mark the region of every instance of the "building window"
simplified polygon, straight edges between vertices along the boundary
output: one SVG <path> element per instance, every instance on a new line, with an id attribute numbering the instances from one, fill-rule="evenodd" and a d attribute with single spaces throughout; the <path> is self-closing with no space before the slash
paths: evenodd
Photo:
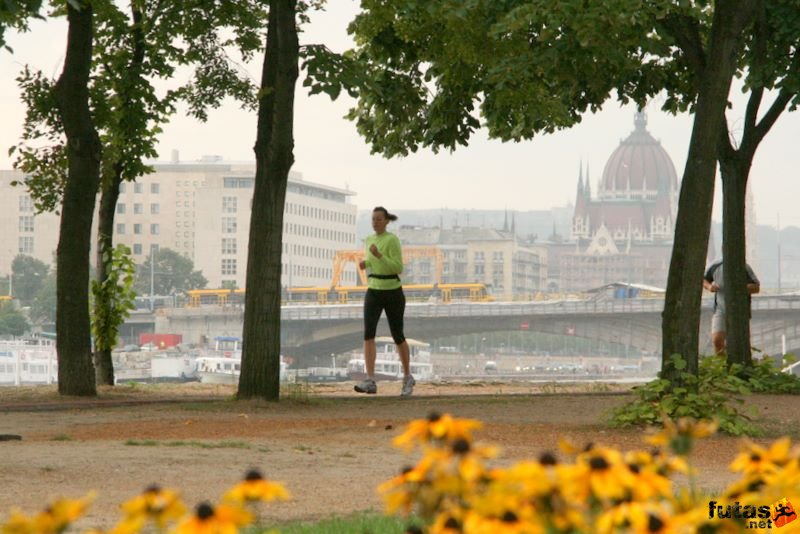
<path id="1" fill-rule="evenodd" d="M 134 225 L 134 234 L 141 234 L 142 232 L 142 225 L 138 223 L 137 223 L 135 224 Z"/>
<path id="2" fill-rule="evenodd" d="M 119 193 L 122 194 L 126 192 L 126 184 L 124 183 L 120 183 L 119 189 Z"/>
<path id="3" fill-rule="evenodd" d="M 479 251 L 474 253 L 474 262 L 477 263 L 483 263 L 484 261 L 484 253 L 481 251 Z"/>
<path id="4" fill-rule="evenodd" d="M 150 205 L 150 211 L 152 215 L 156 215 L 160 214 L 160 206 L 158 203 L 154 203 Z"/>
<path id="5" fill-rule="evenodd" d="M 116 210 L 117 214 L 125 214 L 126 212 L 126 205 L 123 203 L 118 203 L 116 207 Z"/>
<path id="6" fill-rule="evenodd" d="M 159 194 L 160 192 L 160 187 L 159 183 L 151 183 L 150 186 L 150 192 L 154 194 Z"/>
<path id="7" fill-rule="evenodd" d="M 19 217 L 19 232 L 34 232 L 34 220 L 33 216 L 25 215 Z"/>
<path id="8" fill-rule="evenodd" d="M 237 243 L 235 238 L 222 238 L 222 254 L 237 254 Z"/>
<path id="9" fill-rule="evenodd" d="M 143 193 L 143 184 L 139 183 L 134 183 L 134 193 Z"/>
<path id="10" fill-rule="evenodd" d="M 150 233 L 153 235 L 158 235 L 160 230 L 159 225 L 158 223 L 152 223 L 150 226 Z"/>
<path id="11" fill-rule="evenodd" d="M 29 213 L 33 212 L 33 202 L 31 197 L 27 195 L 19 196 L 19 211 L 25 213 Z"/>
<path id="12" fill-rule="evenodd" d="M 222 197 L 222 209 L 223 213 L 237 213 L 237 197 Z"/>
<path id="13" fill-rule="evenodd" d="M 134 206 L 134 214 L 140 215 L 138 214 L 143 214 L 143 204 L 139 203 L 135 203 Z"/>
<path id="14" fill-rule="evenodd" d="M 223 180 L 223 187 L 226 188 L 245 188 L 245 189 L 254 187 L 254 178 L 243 178 L 225 177 Z"/>
<path id="15" fill-rule="evenodd" d="M 124 234 L 126 229 L 125 224 L 121 223 L 116 225 L 116 230 L 117 234 L 123 235 Z"/>
<path id="16" fill-rule="evenodd" d="M 237 221 L 235 217 L 222 217 L 222 233 L 236 233 L 237 229 Z"/>
<path id="17" fill-rule="evenodd" d="M 141 255 L 142 253 L 142 245 L 137 243 L 133 245 L 133 253 L 136 255 Z"/>
<path id="18" fill-rule="evenodd" d="M 19 244 L 18 251 L 22 254 L 32 254 L 34 250 L 34 236 L 20 236 L 18 244 Z"/>
<path id="19" fill-rule="evenodd" d="M 237 259 L 225 258 L 221 260 L 221 275 L 236 275 L 237 265 Z"/>
<path id="20" fill-rule="evenodd" d="M 502 251 L 494 251 L 493 254 L 493 261 L 496 262 L 503 262 L 504 256 L 503 258 L 504 255 Z"/>

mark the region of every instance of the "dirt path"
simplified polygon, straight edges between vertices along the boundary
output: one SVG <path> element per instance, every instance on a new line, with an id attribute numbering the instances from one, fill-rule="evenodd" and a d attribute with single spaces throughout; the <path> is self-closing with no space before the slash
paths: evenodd
<path id="1" fill-rule="evenodd" d="M 250 468 L 258 467 L 270 479 L 283 481 L 294 497 L 290 502 L 269 506 L 269 513 L 279 519 L 314 519 L 366 509 L 383 509 L 374 487 L 414 460 L 391 447 L 391 440 L 408 421 L 436 411 L 482 420 L 486 426 L 477 438 L 502 446 L 502 463 L 537 456 L 544 451 L 557 449 L 558 438 L 564 436 L 579 444 L 598 442 L 628 449 L 642 446 L 640 430 L 609 430 L 602 422 L 606 412 L 626 400 L 625 393 L 541 393 L 541 387 L 523 384 L 421 385 L 413 398 L 403 401 L 397 399 L 394 384 L 382 388 L 379 396 L 360 397 L 350 393 L 351 383 L 308 390 L 297 390 L 280 403 L 231 402 L 232 388 L 187 386 L 180 389 L 139 388 L 104 391 L 97 401 L 59 399 L 52 390 L 0 391 L 0 434 L 18 434 L 21 441 L 0 441 L 0 521 L 13 505 L 31 513 L 58 496 L 77 497 L 96 489 L 98 496 L 82 526 L 110 527 L 118 518 L 117 505 L 154 483 L 180 490 L 187 505 L 216 500 Z M 703 489 L 718 490 L 732 479 L 726 468 L 740 444 L 736 438 L 716 437 L 702 442 L 693 459 L 700 472 L 699 483 Z M 784 429 L 799 429 L 800 397 L 758 396 L 748 401 L 774 437 Z"/>

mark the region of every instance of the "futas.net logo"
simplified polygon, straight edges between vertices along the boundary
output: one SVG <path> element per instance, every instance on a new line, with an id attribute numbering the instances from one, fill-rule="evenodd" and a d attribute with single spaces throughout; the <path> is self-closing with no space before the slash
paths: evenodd
<path id="1" fill-rule="evenodd" d="M 737 501 L 732 504 L 721 505 L 716 501 L 709 501 L 709 518 L 732 519 L 744 520 L 747 528 L 765 529 L 770 528 L 780 528 L 797 519 L 797 514 L 791 503 L 786 497 L 770 505 L 742 505 Z"/>

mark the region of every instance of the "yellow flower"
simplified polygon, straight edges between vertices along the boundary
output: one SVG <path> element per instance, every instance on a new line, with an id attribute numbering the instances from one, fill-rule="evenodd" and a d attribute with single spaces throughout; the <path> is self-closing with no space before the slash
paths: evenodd
<path id="1" fill-rule="evenodd" d="M 663 419 L 663 427 L 662 431 L 648 437 L 646 441 L 651 444 L 660 447 L 668 446 L 675 454 L 682 456 L 688 455 L 691 450 L 694 440 L 708 437 L 714 434 L 718 427 L 718 422 L 714 420 L 697 420 L 692 418 L 684 417 L 677 420 L 677 423 L 664 414 Z"/>
<path id="2" fill-rule="evenodd" d="M 543 534 L 545 531 L 544 527 L 532 517 L 523 518 L 519 512 L 525 513 L 521 510 L 514 511 L 510 510 L 506 510 L 497 517 L 492 516 L 488 517 L 480 514 L 472 513 L 467 513 L 464 518 L 463 531 L 472 534 Z"/>
<path id="3" fill-rule="evenodd" d="M 632 451 L 625 454 L 624 461 L 634 476 L 635 480 L 632 487 L 632 498 L 637 501 L 647 501 L 658 497 L 669 498 L 672 494 L 672 482 L 665 474 L 666 470 L 661 462 L 657 462 L 651 454 L 643 451 Z"/>
<path id="4" fill-rule="evenodd" d="M 195 514 L 182 521 L 177 527 L 176 534 L 237 534 L 240 527 L 249 524 L 252 520 L 251 514 L 242 508 L 222 504 L 215 508 L 206 502 L 197 506 Z"/>
<path id="5" fill-rule="evenodd" d="M 746 475 L 755 473 L 761 474 L 773 472 L 788 462 L 791 458 L 789 453 L 791 445 L 790 439 L 787 436 L 774 442 L 768 449 L 762 446 L 749 441 L 744 444 L 742 452 L 738 455 L 730 465 L 730 469 L 735 472 L 741 472 Z"/>
<path id="6" fill-rule="evenodd" d="M 142 530 L 146 523 L 146 516 L 141 515 L 137 516 L 133 516 L 127 517 L 118 523 L 108 534 L 136 534 Z"/>
<path id="7" fill-rule="evenodd" d="M 597 519 L 595 526 L 596 530 L 599 534 L 619 532 L 621 530 L 636 533 L 663 533 L 670 532 L 670 510 L 662 503 L 625 502 L 606 511 Z"/>
<path id="8" fill-rule="evenodd" d="M 0 526 L 0 533 L 5 534 L 28 534 L 34 532 L 33 521 L 22 513 L 19 509 L 16 508 L 11 510 L 9 519 L 6 523 Z"/>
<path id="9" fill-rule="evenodd" d="M 142 494 L 122 504 L 121 509 L 127 518 L 118 526 L 124 531 L 134 525 L 136 518 L 149 519 L 155 522 L 159 529 L 163 529 L 167 523 L 182 518 L 186 510 L 176 491 L 169 489 L 163 489 L 156 485 L 151 485 Z M 123 524 L 129 520 L 131 524 Z"/>
<path id="10" fill-rule="evenodd" d="M 288 500 L 290 496 L 288 492 L 281 483 L 265 480 L 258 470 L 251 470 L 246 476 L 244 480 L 225 494 L 225 500 L 232 501 L 240 503 L 258 501 L 270 502 L 277 499 L 284 500 Z"/>
<path id="11" fill-rule="evenodd" d="M 38 514 L 32 519 L 33 531 L 39 534 L 56 534 L 62 532 L 71 524 L 82 516 L 86 509 L 96 496 L 93 492 L 81 499 L 60 499 L 51 504 L 48 508 Z"/>
<path id="12" fill-rule="evenodd" d="M 554 487 L 553 477 L 547 468 L 538 462 L 520 462 L 505 469 L 498 469 L 491 472 L 492 488 L 498 491 L 511 492 L 527 497 L 538 497 L 550 493 Z"/>
<path id="13" fill-rule="evenodd" d="M 441 415 L 434 412 L 425 420 L 416 420 L 409 423 L 404 433 L 394 439 L 393 443 L 396 447 L 411 451 L 415 444 L 424 445 L 432 441 L 440 441 L 453 442 L 460 439 L 470 442 L 472 438 L 472 431 L 483 427 L 479 421 L 467 419 L 457 419 L 447 414 Z"/>
<path id="14" fill-rule="evenodd" d="M 562 489 L 567 498 L 576 499 L 582 502 L 592 496 L 600 500 L 616 500 L 624 498 L 628 495 L 636 479 L 631 471 L 622 460 L 622 456 L 619 451 L 603 447 L 594 447 L 576 457 L 575 465 L 561 466 L 557 472 Z"/>

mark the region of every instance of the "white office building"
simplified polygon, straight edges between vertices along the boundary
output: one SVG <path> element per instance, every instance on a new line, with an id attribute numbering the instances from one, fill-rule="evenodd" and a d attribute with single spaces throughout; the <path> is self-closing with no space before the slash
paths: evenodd
<path id="1" fill-rule="evenodd" d="M 229 164 L 212 157 L 199 162 L 156 164 L 154 173 L 122 185 L 116 211 L 114 239 L 131 247 L 136 264 L 144 263 L 153 248 L 167 247 L 193 260 L 196 269 L 202 271 L 210 288 L 228 286 L 245 287 L 250 218 L 255 169 L 253 164 Z M 291 172 L 288 184 L 284 216 L 282 267 L 282 286 L 324 286 L 330 284 L 335 251 L 356 248 L 356 206 L 350 202 L 354 192 L 307 181 L 298 173 Z M 52 262 L 58 239 L 58 216 L 51 214 L 33 215 L 33 205 L 25 188 L 9 186 L 12 181 L 24 179 L 19 171 L 0 171 L 0 221 L 5 229 L 0 236 L 0 276 L 8 273 L 14 257 L 19 253 L 28 254 L 48 263 Z M 344 282 L 356 282 L 355 270 L 351 267 L 344 275 Z"/>

